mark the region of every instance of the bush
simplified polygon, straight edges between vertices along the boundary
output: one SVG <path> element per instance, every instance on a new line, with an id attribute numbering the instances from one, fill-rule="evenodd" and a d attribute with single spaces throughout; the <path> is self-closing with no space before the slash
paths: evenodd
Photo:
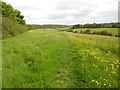
<path id="1" fill-rule="evenodd" d="M 115 35 L 115 37 L 119 37 L 119 35 Z"/>
<path id="2" fill-rule="evenodd" d="M 94 31 L 92 34 L 96 34 L 98 33 Z"/>
<path id="3" fill-rule="evenodd" d="M 101 31 L 100 34 L 101 35 L 113 36 L 112 35 L 112 33 L 110 33 L 104 30 L 105 31 Z"/>
<path id="4" fill-rule="evenodd" d="M 104 31 L 94 32 L 92 33 L 94 34 L 101 35 L 112 36 L 112 33 L 106 32 L 108 31 L 102 30 Z"/>
<path id="5" fill-rule="evenodd" d="M 18 22 L 13 20 L 6 17 L 3 17 L 2 20 L 2 37 L 3 39 L 9 37 L 13 37 L 22 33 L 23 33 L 28 30 L 27 26 L 25 25 L 18 24 Z"/>
<path id="6" fill-rule="evenodd" d="M 83 31 L 80 31 L 80 33 L 83 33 Z"/>
<path id="7" fill-rule="evenodd" d="M 85 33 L 87 34 L 91 34 L 91 30 L 86 30 Z"/>
<path id="8" fill-rule="evenodd" d="M 74 33 L 77 33 L 77 31 L 74 31 Z"/>
<path id="9" fill-rule="evenodd" d="M 73 32 L 73 30 L 71 29 L 69 30 L 66 31 L 68 32 Z"/>
<path id="10" fill-rule="evenodd" d="M 117 34 L 119 35 L 115 35 L 115 37 L 120 37 L 120 33 Z"/>
<path id="11" fill-rule="evenodd" d="M 84 31 L 80 31 L 80 33 L 85 34 L 91 34 L 91 30 L 88 30 Z"/>
<path id="12" fill-rule="evenodd" d="M 108 33 L 108 36 L 113 36 L 112 33 Z"/>
<path id="13" fill-rule="evenodd" d="M 101 30 L 100 35 L 107 35 L 109 33 L 106 31 L 102 31 Z"/>

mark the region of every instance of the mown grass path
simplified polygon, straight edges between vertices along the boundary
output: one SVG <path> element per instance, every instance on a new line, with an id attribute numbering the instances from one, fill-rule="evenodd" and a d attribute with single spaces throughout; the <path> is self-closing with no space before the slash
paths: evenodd
<path id="1" fill-rule="evenodd" d="M 103 88 L 118 87 L 118 64 L 119 66 L 118 57 L 118 45 L 117 41 L 118 39 L 114 37 L 100 36 L 95 36 L 76 34 L 63 32 L 41 31 L 37 30 L 35 31 L 31 31 L 17 37 L 12 38 L 4 40 L 3 41 L 3 87 L 10 88 L 16 88 L 20 87 L 21 88 Z"/>

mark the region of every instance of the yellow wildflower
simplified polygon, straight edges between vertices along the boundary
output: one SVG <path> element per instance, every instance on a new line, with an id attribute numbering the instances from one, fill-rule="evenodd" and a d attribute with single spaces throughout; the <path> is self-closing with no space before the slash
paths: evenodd
<path id="1" fill-rule="evenodd" d="M 104 85 L 106 85 L 105 83 Z"/>
<path id="2" fill-rule="evenodd" d="M 98 81 L 97 84 L 99 84 Z"/>
<path id="3" fill-rule="evenodd" d="M 91 80 L 93 82 L 96 80 Z"/>
<path id="4" fill-rule="evenodd" d="M 105 80 L 104 78 L 103 80 Z"/>
<path id="5" fill-rule="evenodd" d="M 103 78 L 101 77 L 100 77 L 101 79 Z"/>

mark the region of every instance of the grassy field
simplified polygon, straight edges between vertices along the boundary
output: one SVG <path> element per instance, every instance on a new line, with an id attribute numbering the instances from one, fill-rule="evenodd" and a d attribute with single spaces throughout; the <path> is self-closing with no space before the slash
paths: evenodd
<path id="1" fill-rule="evenodd" d="M 104 31 L 109 31 L 107 32 L 112 33 L 113 36 L 118 35 L 118 28 L 83 28 L 79 29 L 73 29 L 73 31 L 78 31 L 78 32 L 87 30 L 91 30 L 91 32 L 95 32 Z"/>
<path id="2" fill-rule="evenodd" d="M 32 30 L 16 37 L 11 38 L 4 40 L 2 40 L 3 45 L 2 49 L 3 65 L 3 88 L 118 88 L 118 67 L 120 63 L 118 61 L 118 38 L 116 37 L 109 36 L 93 35 L 89 35 L 74 33 L 64 32 L 60 32 L 48 30 Z"/>
<path id="3" fill-rule="evenodd" d="M 37 29 L 35 30 L 44 31 L 53 31 L 51 32 L 55 31 L 59 31 L 58 32 L 62 30 L 69 30 L 71 28 L 40 28 L 42 29 Z"/>

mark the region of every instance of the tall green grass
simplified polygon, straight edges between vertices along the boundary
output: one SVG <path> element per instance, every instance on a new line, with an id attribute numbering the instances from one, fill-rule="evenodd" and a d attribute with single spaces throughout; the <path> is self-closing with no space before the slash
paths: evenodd
<path id="1" fill-rule="evenodd" d="M 119 66 L 118 57 L 118 38 L 114 37 L 102 36 L 94 35 L 87 35 L 74 33 L 60 32 L 48 31 L 32 30 L 16 37 L 3 40 L 3 70 L 2 68 L 3 74 L 3 88 L 118 88 L 118 70 Z"/>

